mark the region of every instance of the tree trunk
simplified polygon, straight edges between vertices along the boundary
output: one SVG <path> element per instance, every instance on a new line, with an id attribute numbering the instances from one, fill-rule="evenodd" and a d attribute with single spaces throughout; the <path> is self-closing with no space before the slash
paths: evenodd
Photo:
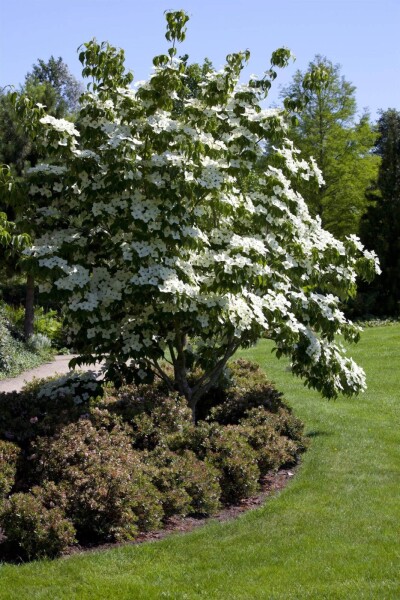
<path id="1" fill-rule="evenodd" d="M 26 288 L 25 313 L 24 322 L 24 334 L 26 341 L 33 335 L 34 331 L 34 289 L 35 283 L 33 275 L 29 274 L 27 275 Z"/>
<path id="2" fill-rule="evenodd" d="M 174 369 L 174 384 L 177 391 L 185 397 L 192 414 L 192 421 L 196 424 L 196 411 L 197 405 L 203 397 L 217 382 L 228 360 L 235 352 L 239 346 L 239 343 L 233 339 L 228 343 L 224 354 L 212 369 L 204 374 L 194 385 L 189 385 L 185 355 L 185 347 L 187 343 L 186 336 L 178 334 L 176 338 L 176 352 L 171 343 L 170 347 L 171 357 L 173 361 Z"/>
<path id="3" fill-rule="evenodd" d="M 192 418 L 193 424 L 196 424 L 196 413 L 197 399 L 193 399 L 192 397 L 191 401 L 188 402 L 188 404 L 192 412 Z"/>

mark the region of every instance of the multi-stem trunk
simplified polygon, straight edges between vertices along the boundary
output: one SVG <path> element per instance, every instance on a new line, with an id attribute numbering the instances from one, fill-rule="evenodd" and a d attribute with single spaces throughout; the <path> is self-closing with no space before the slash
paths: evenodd
<path id="1" fill-rule="evenodd" d="M 223 355 L 216 359 L 216 362 L 213 368 L 206 372 L 196 381 L 189 383 L 188 378 L 188 371 L 185 356 L 185 350 L 187 343 L 186 336 L 178 334 L 176 340 L 175 348 L 170 346 L 171 355 L 174 366 L 174 381 L 177 391 L 185 397 L 192 412 L 192 419 L 195 424 L 196 420 L 196 410 L 199 402 L 212 387 L 216 385 L 227 362 L 237 349 L 239 345 L 238 341 L 232 338 L 225 347 L 225 351 Z"/>

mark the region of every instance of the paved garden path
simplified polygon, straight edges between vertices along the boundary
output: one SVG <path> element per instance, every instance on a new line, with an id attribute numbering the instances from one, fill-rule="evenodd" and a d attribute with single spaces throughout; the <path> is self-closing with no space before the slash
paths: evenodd
<path id="1" fill-rule="evenodd" d="M 66 373 L 70 370 L 68 366 L 69 362 L 73 357 L 75 355 L 58 355 L 54 361 L 46 363 L 40 366 L 25 372 L 16 377 L 0 381 L 0 392 L 20 391 L 25 384 L 25 383 L 30 381 L 34 378 L 42 378 L 52 376 L 59 373 L 61 375 Z M 97 370 L 100 365 L 91 365 L 90 370 Z"/>

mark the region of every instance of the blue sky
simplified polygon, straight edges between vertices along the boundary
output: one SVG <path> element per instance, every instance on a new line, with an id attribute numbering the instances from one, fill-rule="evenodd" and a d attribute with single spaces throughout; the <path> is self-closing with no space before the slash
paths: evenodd
<path id="1" fill-rule="evenodd" d="M 126 65 L 135 72 L 135 79 L 146 79 L 151 69 L 152 57 L 166 50 L 164 10 L 183 8 L 190 16 L 186 42 L 179 48 L 182 54 L 189 53 L 191 61 L 201 61 L 208 56 L 217 68 L 223 65 L 226 54 L 247 48 L 252 52 L 247 74 L 261 74 L 268 66 L 271 52 L 281 46 L 288 46 L 298 58 L 293 66 L 281 72 L 270 96 L 270 104 L 279 100 L 279 84 L 286 85 L 296 69 L 305 70 L 310 60 L 318 53 L 341 65 L 343 75 L 356 86 L 358 108 L 368 107 L 374 119 L 378 110 L 390 107 L 400 109 L 400 46 L 399 42 L 400 0 L 180 0 L 177 5 L 168 0 L 2 0 L 2 31 L 0 41 L 0 86 L 22 84 L 26 74 L 39 57 L 46 60 L 52 55 L 61 56 L 75 76 L 80 77 L 80 66 L 76 51 L 79 45 L 95 36 L 100 41 L 106 40 L 126 51 Z"/>

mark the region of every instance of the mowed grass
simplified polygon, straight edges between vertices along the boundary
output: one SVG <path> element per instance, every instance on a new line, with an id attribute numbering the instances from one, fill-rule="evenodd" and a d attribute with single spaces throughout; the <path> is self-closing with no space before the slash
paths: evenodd
<path id="1" fill-rule="evenodd" d="M 272 600 L 335 599 L 400 599 L 400 325 L 366 329 L 358 346 L 352 348 L 351 354 L 367 370 L 368 391 L 360 397 L 327 402 L 305 387 L 286 370 L 286 364 L 270 355 L 271 345 L 265 342 L 241 355 L 259 362 L 282 391 L 297 415 L 304 420 L 312 443 L 297 474 L 283 491 L 267 501 L 265 506 L 228 523 L 211 523 L 190 534 L 176 534 L 160 542 L 77 555 L 52 562 L 46 561 L 19 566 L 3 565 L 0 569 L 0 598 L 5 600 L 46 599 L 119 599 L 268 599 Z"/>

